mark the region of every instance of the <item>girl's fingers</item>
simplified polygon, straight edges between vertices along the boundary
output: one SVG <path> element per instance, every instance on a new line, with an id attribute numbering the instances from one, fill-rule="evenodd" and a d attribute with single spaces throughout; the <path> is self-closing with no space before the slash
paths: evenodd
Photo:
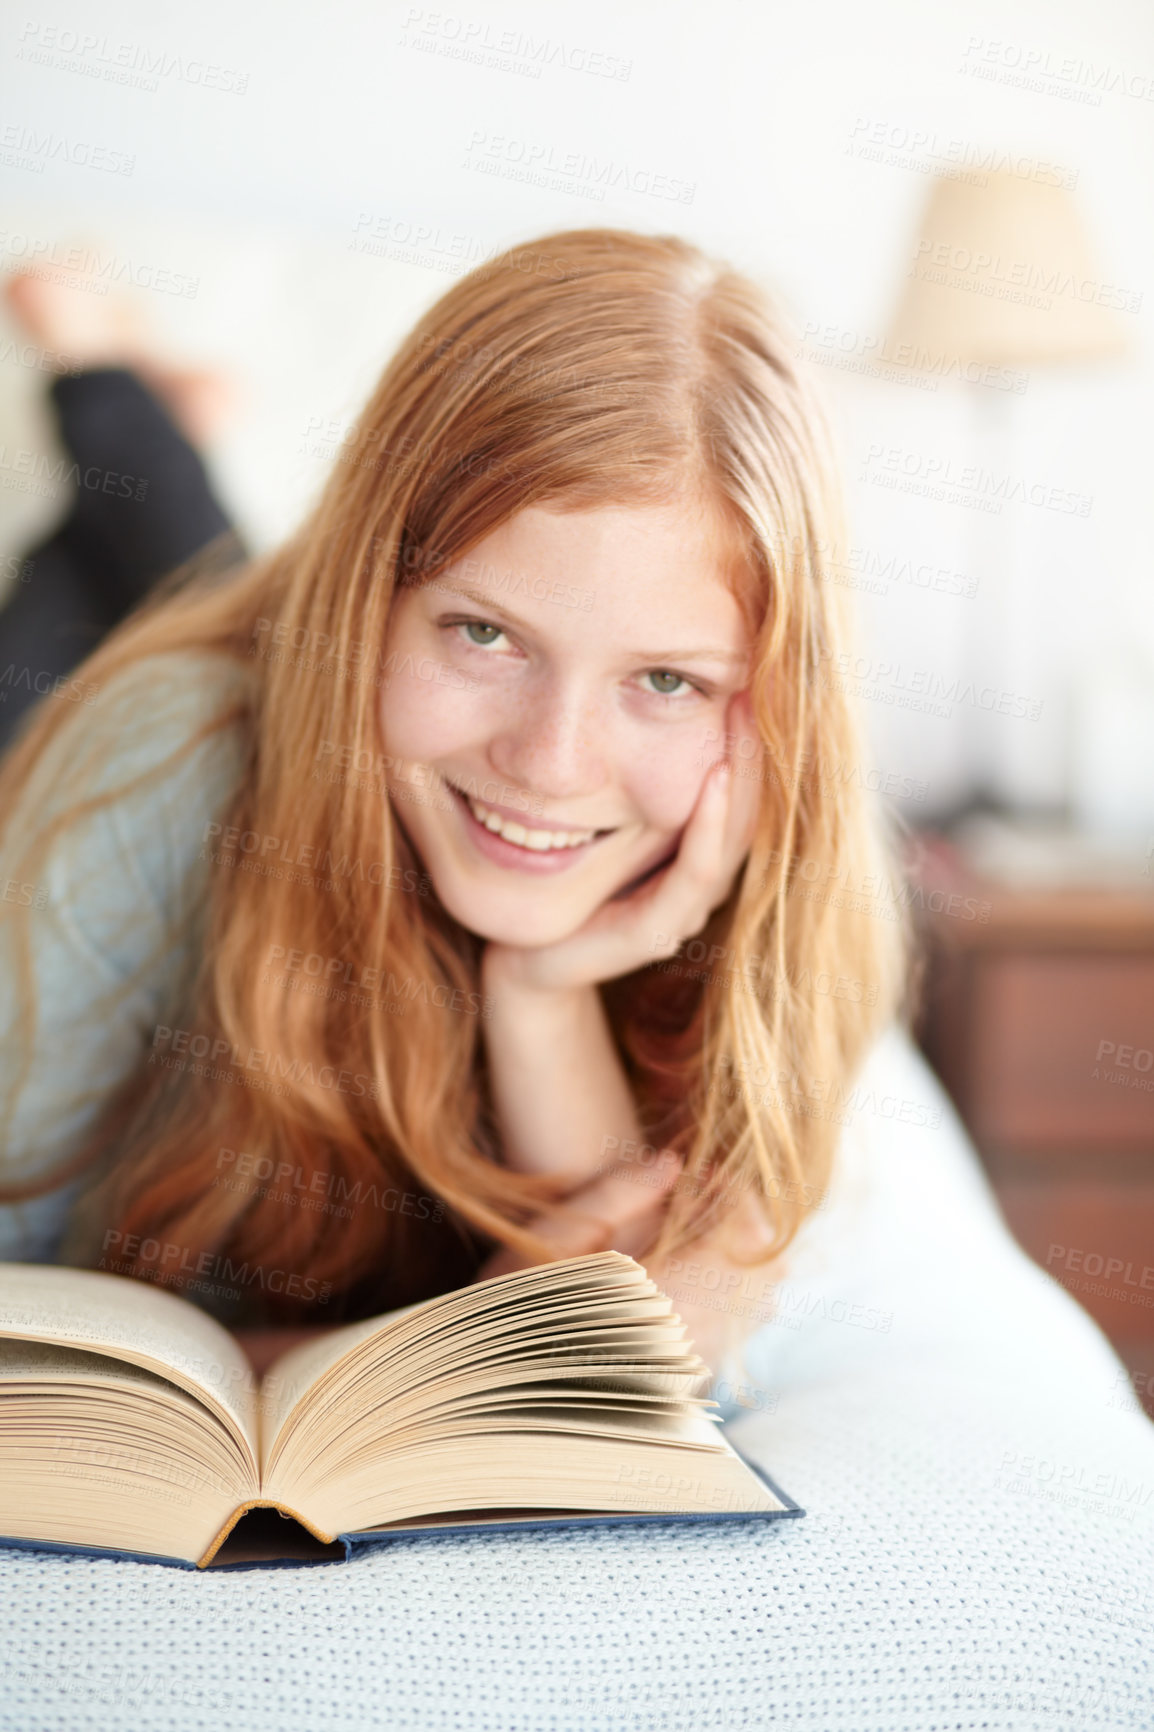
<path id="1" fill-rule="evenodd" d="M 556 1260 L 612 1248 L 613 1228 L 611 1224 L 590 1215 L 573 1211 L 560 1204 L 556 1209 L 531 1221 L 527 1229 L 549 1245 Z M 483 1280 L 532 1266 L 536 1260 L 511 1246 L 504 1246 L 492 1254 L 480 1268 L 476 1280 Z"/>
<path id="2" fill-rule="evenodd" d="M 686 861 L 687 872 L 715 893 L 711 909 L 728 894 L 729 884 L 751 845 L 760 803 L 760 784 L 756 773 L 749 774 L 761 758 L 761 743 L 754 727 L 748 692 L 742 691 L 733 697 L 726 713 L 726 736 L 733 741 L 733 754 L 713 766 L 684 836 L 678 858 Z"/>
<path id="3" fill-rule="evenodd" d="M 714 909 L 724 901 L 751 842 L 757 814 L 757 786 L 749 779 L 736 775 L 732 766 L 719 764 L 712 767 L 682 839 L 677 858 L 655 891 L 648 913 L 653 927 L 682 941 L 698 932 Z"/>
<path id="4" fill-rule="evenodd" d="M 621 1164 L 594 1179 L 567 1198 L 567 1205 L 608 1222 L 615 1231 L 627 1230 L 635 1220 L 649 1214 L 656 1205 L 662 1204 L 682 1172 L 682 1161 L 672 1150 L 661 1150 L 651 1164 Z"/>
<path id="5" fill-rule="evenodd" d="M 725 868 L 731 877 L 745 859 L 753 840 L 762 803 L 761 747 L 758 741 L 756 754 L 736 759 L 730 774 L 730 801 L 726 819 Z"/>
<path id="6" fill-rule="evenodd" d="M 753 721 L 751 702 L 747 691 L 736 693 L 727 710 L 726 733 L 734 742 L 729 779 L 729 800 L 725 820 L 722 872 L 728 880 L 740 865 L 751 844 L 761 803 L 759 767 L 763 756 L 763 749 Z"/>
<path id="7" fill-rule="evenodd" d="M 656 1236 L 664 1212 L 667 1193 L 680 1175 L 682 1163 L 672 1151 L 662 1151 L 651 1166 L 621 1168 L 599 1177 L 529 1224 L 529 1230 L 548 1244 L 558 1259 L 612 1249 L 634 1256 L 644 1251 Z M 486 1279 L 532 1265 L 533 1260 L 511 1247 L 502 1247 L 485 1262 L 476 1279 Z"/>

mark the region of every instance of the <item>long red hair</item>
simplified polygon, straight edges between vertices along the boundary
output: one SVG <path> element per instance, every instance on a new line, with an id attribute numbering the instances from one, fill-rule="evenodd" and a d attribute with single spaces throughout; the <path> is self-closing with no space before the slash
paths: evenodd
<path id="1" fill-rule="evenodd" d="M 365 863 L 331 888 L 231 868 L 211 872 L 203 957 L 171 1018 L 216 1054 L 258 1051 L 276 1058 L 276 1086 L 236 1087 L 224 1058 L 195 1072 L 142 1061 L 69 1165 L 93 1173 L 63 1254 L 95 1262 L 111 1230 L 137 1246 L 131 1272 L 156 1276 L 159 1245 L 181 1247 L 204 1267 L 295 1271 L 294 1292 L 261 1290 L 265 1317 L 307 1316 L 324 1289 L 353 1311 L 400 1303 L 466 1279 L 484 1248 L 500 1241 L 546 1256 L 524 1228 L 556 1183 L 503 1167 L 485 1084 L 477 1015 L 445 1013 L 445 1000 L 475 1008 L 481 942 L 440 907 L 377 779 L 322 774 L 339 743 L 344 764 L 379 762 L 378 689 L 359 646 L 383 643 L 397 585 L 428 580 L 523 507 L 663 502 L 690 489 L 710 500 L 741 558 L 740 596 L 755 642 L 751 695 L 765 754 L 760 825 L 738 886 L 700 938 L 725 956 L 725 970 L 646 968 L 602 990 L 649 1135 L 686 1158 L 658 1248 L 667 1252 L 692 1239 L 737 1185 L 759 1197 L 780 1252 L 827 1186 L 840 1116 L 816 1113 L 798 1088 L 763 1095 L 716 1085 L 726 1074 L 818 1078 L 834 1099 L 902 998 L 906 972 L 903 928 L 844 899 L 790 896 L 802 864 L 819 859 L 830 876 L 891 873 L 887 838 L 860 780 L 838 773 L 863 754 L 844 696 L 821 673 L 842 640 L 827 566 L 841 526 L 822 416 L 799 372 L 788 328 L 758 285 L 678 238 L 589 229 L 551 235 L 476 268 L 430 307 L 387 366 L 312 515 L 284 546 L 234 575 L 168 585 L 88 658 L 79 675 L 100 686 L 140 659 L 173 650 L 215 650 L 249 667 L 248 696 L 210 724 L 242 728 L 250 764 L 221 828 L 302 843 L 315 859 Z M 273 945 L 355 962 L 402 987 L 403 1014 L 363 995 L 287 992 L 267 970 Z M 8 812 L 47 743 L 76 713 L 55 698 L 44 702 L 0 770 L 0 813 Z M 312 1195 L 357 1199 L 352 1209 L 301 1209 L 269 1195 L 268 1174 L 282 1170 Z M 27 844 L 26 876 L 71 817 L 95 803 L 81 794 Z M 313 646 L 313 657 L 258 655 L 272 623 L 286 644 Z M 28 1002 L 25 1039 L 50 1039 Z M 60 1183 L 60 1172 L 23 1185 L 24 1196 Z M 332 1087 L 333 1066 L 362 1085 Z M 0 917 L 25 920 L 29 911 L 3 904 Z M 385 1192 L 425 1204 L 382 1206 Z"/>

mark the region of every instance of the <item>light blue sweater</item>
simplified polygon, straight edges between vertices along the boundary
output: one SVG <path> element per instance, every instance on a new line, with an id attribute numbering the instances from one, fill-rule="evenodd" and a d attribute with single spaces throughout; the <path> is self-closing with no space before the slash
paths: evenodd
<path id="1" fill-rule="evenodd" d="M 163 778 L 135 791 L 125 785 L 156 766 L 249 688 L 250 669 L 225 655 L 199 651 L 148 657 L 111 679 L 88 705 L 79 703 L 41 760 L 4 828 L 0 859 L 0 913 L 0 1109 L 12 1112 L 0 1154 L 0 1172 L 7 1183 L 56 1170 L 73 1154 L 110 1094 L 135 1069 L 176 1000 L 185 969 L 196 957 L 209 869 L 206 828 L 228 805 L 244 773 L 249 737 L 245 721 L 233 721 L 192 748 Z M 51 1261 L 82 1179 L 23 1203 L 0 1207 L 0 1260 Z M 126 790 L 51 839 L 43 864 L 30 875 L 24 858 L 30 841 L 46 836 L 53 818 L 87 796 L 122 788 Z M 35 995 L 36 1021 L 29 1068 L 22 1081 L 19 1022 L 29 1004 L 29 978 Z M 23 968 L 13 915 L 21 903 L 29 918 L 30 953 Z M 106 995 L 119 986 L 125 993 L 110 1007 Z"/>

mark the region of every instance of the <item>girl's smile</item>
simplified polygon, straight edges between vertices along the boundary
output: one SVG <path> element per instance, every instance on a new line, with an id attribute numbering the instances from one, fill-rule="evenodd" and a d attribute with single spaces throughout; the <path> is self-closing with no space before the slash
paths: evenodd
<path id="1" fill-rule="evenodd" d="M 508 808 L 488 806 L 448 784 L 461 808 L 463 823 L 473 843 L 485 857 L 500 865 L 533 873 L 547 873 L 566 870 L 610 831 L 568 829 L 563 827 L 541 827 L 514 816 Z"/>
<path id="2" fill-rule="evenodd" d="M 518 512 L 430 583 L 400 589 L 393 601 L 387 647 L 389 665 L 406 670 L 391 677 L 382 695 L 381 722 L 397 816 L 426 865 L 443 905 L 467 928 L 490 941 L 534 946 L 549 943 L 577 929 L 598 907 L 670 859 L 721 746 L 726 707 L 747 676 L 749 644 L 720 527 L 695 499 L 670 505 L 571 511 L 533 507 Z M 414 800 L 407 770 L 421 764 L 426 794 Z M 576 608 L 558 598 L 590 596 L 591 606 Z M 436 679 L 419 676 L 435 664 Z"/>

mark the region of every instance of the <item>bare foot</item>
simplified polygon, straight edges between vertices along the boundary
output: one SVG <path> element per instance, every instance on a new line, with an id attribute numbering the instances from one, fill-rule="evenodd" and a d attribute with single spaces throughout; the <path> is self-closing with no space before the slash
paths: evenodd
<path id="1" fill-rule="evenodd" d="M 234 376 L 221 368 L 180 368 L 141 358 L 136 364 L 136 370 L 150 387 L 164 402 L 193 445 L 208 445 L 233 417 L 241 399 L 240 388 Z"/>
<path id="2" fill-rule="evenodd" d="M 32 340 L 58 359 L 58 371 L 75 371 L 85 367 L 109 364 L 132 348 L 132 333 L 124 324 L 122 311 L 97 294 L 64 285 L 31 269 L 9 276 L 3 286 L 4 297 L 12 313 Z"/>
<path id="3" fill-rule="evenodd" d="M 6 303 L 31 339 L 57 360 L 57 371 L 67 373 L 98 367 L 122 367 L 136 372 L 165 404 L 188 438 L 196 445 L 209 443 L 236 411 L 240 394 L 234 377 L 222 368 L 182 367 L 163 353 L 136 299 L 102 293 L 104 286 L 84 270 L 72 273 L 72 282 L 62 282 L 34 267 L 9 276 L 2 286 Z"/>

